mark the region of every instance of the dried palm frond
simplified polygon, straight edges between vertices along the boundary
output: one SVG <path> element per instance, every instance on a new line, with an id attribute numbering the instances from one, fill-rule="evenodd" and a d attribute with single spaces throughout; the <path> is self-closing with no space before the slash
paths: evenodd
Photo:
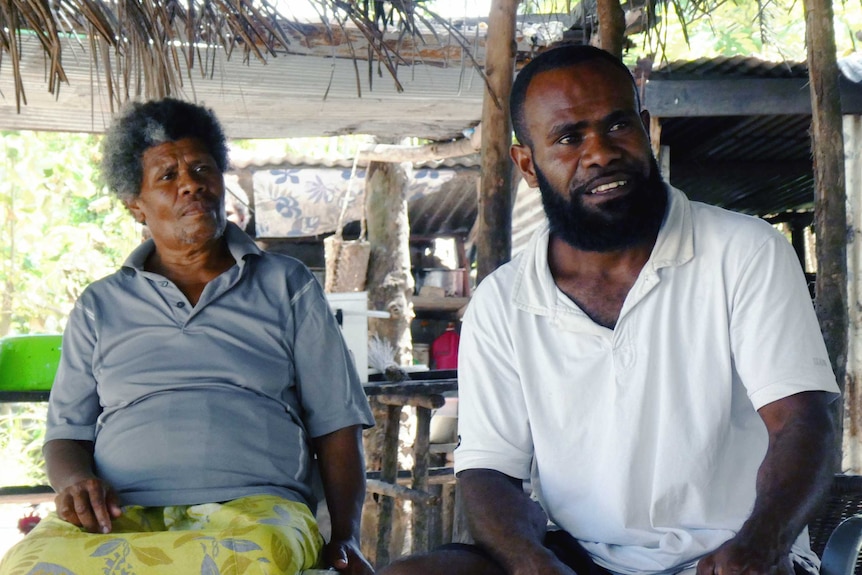
<path id="1" fill-rule="evenodd" d="M 401 42 L 392 42 L 383 32 L 397 30 L 401 39 L 412 35 L 415 45 L 422 41 L 420 29 L 435 36 L 434 22 L 453 33 L 458 32 L 443 19 L 422 7 L 421 0 L 395 0 L 387 14 L 380 11 L 384 2 L 364 0 L 289 0 L 294 3 L 303 1 L 315 7 L 321 21 L 320 25 L 298 22 L 293 18 L 287 3 L 276 0 L 0 0 L 0 73 L 8 73 L 1 65 L 11 68 L 18 112 L 26 99 L 21 67 L 23 38 L 35 37 L 46 59 L 49 90 L 56 96 L 67 79 L 63 66 L 64 50 L 76 43 L 88 49 L 95 74 L 104 77 L 112 110 L 132 97 L 154 98 L 177 94 L 196 67 L 204 77 L 213 75 L 217 50 L 230 57 L 239 51 L 245 63 L 254 58 L 262 61 L 291 51 L 291 43 L 304 42 L 322 30 L 332 38 L 339 36 L 347 41 L 357 77 L 357 92 L 359 96 L 359 61 L 367 60 L 369 77 L 384 70 L 392 77 L 398 90 L 403 90 L 397 76 L 399 67 L 413 62 L 401 55 Z M 469 54 L 469 46 L 456 33 L 455 38 Z M 353 33 L 357 33 L 362 45 L 353 46 Z"/>
<path id="2" fill-rule="evenodd" d="M 386 376 L 387 381 L 394 382 L 406 381 L 409 377 L 404 369 L 395 362 L 395 357 L 398 350 L 388 342 L 376 335 L 369 339 L 368 350 L 368 362 L 370 366 Z"/>

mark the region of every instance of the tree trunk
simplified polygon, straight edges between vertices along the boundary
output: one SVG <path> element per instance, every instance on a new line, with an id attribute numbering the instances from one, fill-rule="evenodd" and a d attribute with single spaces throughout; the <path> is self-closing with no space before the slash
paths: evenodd
<path id="1" fill-rule="evenodd" d="M 599 24 L 599 29 L 598 46 L 608 52 L 621 59 L 625 40 L 625 31 L 626 27 L 625 18 L 625 14 L 622 8 L 619 0 L 597 0 L 597 13 Z"/>
<path id="2" fill-rule="evenodd" d="M 372 162 L 368 166 L 365 179 L 367 235 L 371 248 L 367 279 L 369 309 L 389 311 L 390 319 L 369 318 L 369 338 L 376 336 L 393 346 L 395 363 L 401 365 L 408 363 L 412 347 L 410 325 L 413 318 L 412 295 L 414 283 L 410 267 L 408 215 L 406 197 L 407 176 L 401 164 Z M 403 517 L 400 504 L 389 497 L 380 497 L 376 501 L 369 493 L 364 504 L 362 528 L 362 551 L 378 568 L 388 563 L 390 556 L 398 556 L 403 542 Z M 363 434 L 367 470 L 381 470 L 384 435 L 391 410 L 372 399 L 371 404 L 377 425 Z M 388 530 L 389 549 L 381 550 L 378 546 L 381 525 Z M 391 426 L 399 424 L 389 422 L 391 434 L 399 432 Z M 378 517 L 383 520 L 379 526 Z"/>
<path id="3" fill-rule="evenodd" d="M 367 232 L 371 248 L 367 279 L 370 309 L 388 311 L 392 316 L 388 319 L 370 318 L 369 323 L 369 337 L 376 335 L 381 339 L 389 342 L 395 349 L 395 362 L 400 365 L 410 363 L 411 344 L 410 324 L 414 316 L 412 302 L 414 283 L 411 271 L 409 244 L 410 234 L 406 196 L 407 176 L 401 164 L 370 162 L 366 175 L 366 206 Z"/>
<path id="4" fill-rule="evenodd" d="M 833 10 L 829 0 L 804 0 L 812 114 L 811 130 L 815 187 L 815 220 L 817 267 L 816 290 L 816 310 L 834 372 L 842 392 L 845 387 L 848 325 L 847 318 L 847 225 L 843 135 L 833 23 Z M 834 401 L 838 433 L 835 470 L 840 470 L 843 419 L 843 404 Z"/>
<path id="5" fill-rule="evenodd" d="M 477 282 L 511 258 L 511 231 L 513 198 L 511 161 L 509 154 L 512 138 L 508 101 L 512 85 L 516 52 L 515 27 L 518 0 L 493 0 L 489 16 L 485 72 L 488 79 L 483 103 L 481 156 L 482 162 L 477 229 Z"/>

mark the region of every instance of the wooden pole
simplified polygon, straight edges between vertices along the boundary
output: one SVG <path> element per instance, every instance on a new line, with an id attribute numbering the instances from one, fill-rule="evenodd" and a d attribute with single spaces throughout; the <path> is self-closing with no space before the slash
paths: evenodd
<path id="1" fill-rule="evenodd" d="M 411 270 L 409 247 L 410 231 L 406 196 L 407 176 L 402 165 L 391 163 L 370 162 L 366 174 L 366 206 L 367 232 L 371 250 L 367 275 L 369 309 L 389 311 L 390 315 L 387 319 L 369 318 L 369 337 L 376 336 L 390 344 L 395 350 L 394 360 L 399 366 L 408 363 L 411 345 L 410 323 L 414 316 L 412 301 L 414 282 Z"/>
<path id="2" fill-rule="evenodd" d="M 515 33 L 516 13 L 519 0 L 493 0 L 489 16 L 486 48 L 485 73 L 488 79 L 483 103 L 481 156 L 482 163 L 477 230 L 477 277 L 478 282 L 511 258 L 511 231 L 513 198 L 511 161 L 509 155 L 512 137 L 508 100 L 513 80 L 516 51 Z"/>
<path id="3" fill-rule="evenodd" d="M 847 287 L 847 226 L 843 134 L 833 22 L 833 12 L 830 0 L 804 0 L 812 115 L 811 133 L 815 187 L 815 219 L 817 270 L 815 303 L 818 317 L 834 371 L 843 392 L 845 386 L 848 326 Z M 843 404 L 834 401 L 837 435 L 835 470 L 840 470 L 843 421 Z"/>
<path id="4" fill-rule="evenodd" d="M 621 59 L 625 40 L 625 34 L 626 24 L 624 11 L 621 6 L 620 0 L 597 0 L 597 13 L 599 24 L 599 47 Z"/>
<path id="5" fill-rule="evenodd" d="M 384 426 L 384 441 L 380 481 L 394 486 L 397 481 L 400 420 L 402 408 L 396 405 L 389 405 L 387 409 L 387 416 Z M 375 557 L 375 567 L 380 568 L 390 563 L 390 555 L 389 548 L 392 532 L 393 513 L 395 500 L 392 496 L 383 496 L 379 504 L 377 543 Z"/>
<path id="6" fill-rule="evenodd" d="M 421 492 L 428 492 L 429 445 L 430 425 L 432 411 L 427 407 L 416 407 L 416 434 L 413 448 L 414 462 L 412 489 Z M 412 509 L 412 527 L 413 545 L 412 549 L 413 553 L 429 551 L 430 535 L 431 508 L 414 505 Z"/>

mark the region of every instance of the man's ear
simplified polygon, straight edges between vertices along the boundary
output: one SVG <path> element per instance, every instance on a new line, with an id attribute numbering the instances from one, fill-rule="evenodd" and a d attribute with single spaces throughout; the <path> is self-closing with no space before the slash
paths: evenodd
<path id="1" fill-rule="evenodd" d="M 651 133 L 651 127 L 650 114 L 646 109 L 642 109 L 640 113 L 640 117 L 647 135 L 649 137 Z"/>
<path id="2" fill-rule="evenodd" d="M 528 146 L 521 144 L 513 144 L 510 149 L 510 156 L 515 164 L 519 169 L 528 185 L 532 188 L 538 187 L 538 180 L 536 176 L 535 170 L 532 157 L 532 150 Z"/>

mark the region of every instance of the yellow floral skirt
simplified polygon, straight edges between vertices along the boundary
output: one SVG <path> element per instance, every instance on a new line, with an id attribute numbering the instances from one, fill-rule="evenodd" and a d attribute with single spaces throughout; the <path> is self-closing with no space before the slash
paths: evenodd
<path id="1" fill-rule="evenodd" d="M 159 507 L 126 506 L 121 517 L 113 521 L 113 531 L 108 534 L 90 534 L 51 513 L 5 555 L 0 565 L 0 575 L 268 575 L 294 575 L 317 564 L 323 542 L 312 514 L 305 505 L 272 495 L 255 495 L 220 504 Z"/>

